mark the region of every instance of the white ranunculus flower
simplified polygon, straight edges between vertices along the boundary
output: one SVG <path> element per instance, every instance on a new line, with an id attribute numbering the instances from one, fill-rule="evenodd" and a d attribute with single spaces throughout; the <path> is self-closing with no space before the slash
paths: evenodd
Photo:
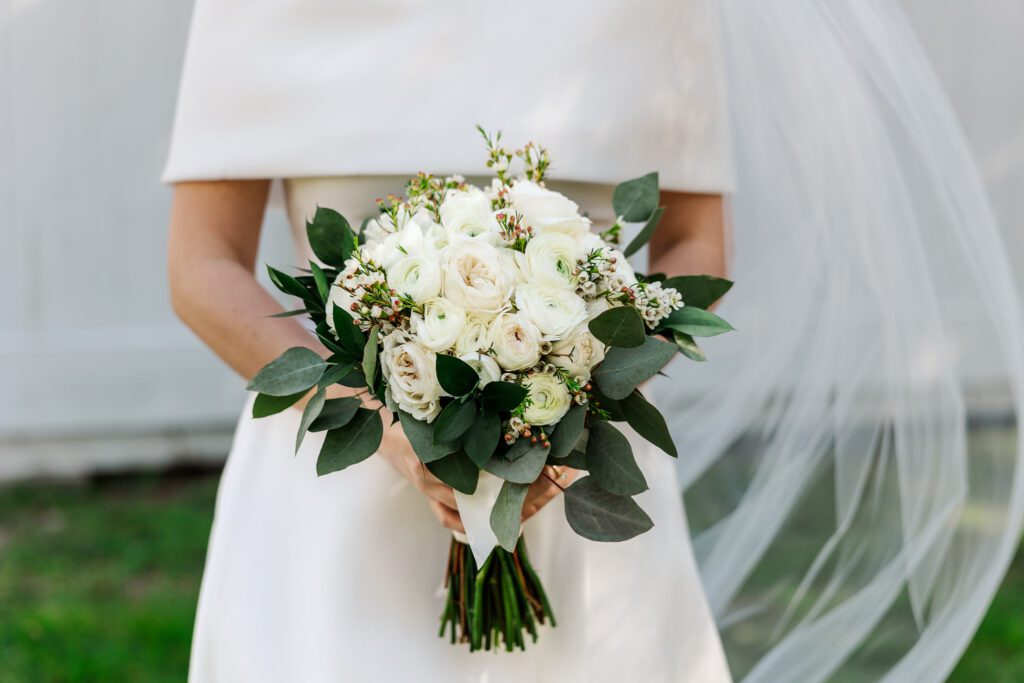
<path id="1" fill-rule="evenodd" d="M 637 280 L 634 270 L 628 260 L 623 253 L 617 250 L 611 249 L 607 251 L 607 256 L 616 258 L 615 264 L 616 268 L 613 278 L 620 279 L 628 286 L 636 284 Z"/>
<path id="2" fill-rule="evenodd" d="M 489 383 L 500 379 L 502 372 L 497 362 L 491 357 L 482 353 L 473 352 L 458 356 L 473 368 L 478 374 L 480 378 L 479 386 L 482 387 Z"/>
<path id="3" fill-rule="evenodd" d="M 578 325 L 587 319 L 587 306 L 583 299 L 568 289 L 543 285 L 526 284 L 518 286 L 515 293 L 515 302 L 519 312 L 535 324 L 545 339 L 556 340 L 564 338 Z"/>
<path id="4" fill-rule="evenodd" d="M 563 340 L 555 343 L 546 359 L 553 365 L 563 368 L 573 377 L 581 377 L 586 380 L 590 378 L 592 369 L 603 360 L 605 355 L 604 344 L 597 339 L 589 330 L 588 325 L 584 323 L 579 326 Z"/>
<path id="5" fill-rule="evenodd" d="M 435 353 L 416 341 L 409 338 L 405 332 L 396 331 L 383 338 L 380 360 L 383 375 L 387 383 L 387 390 L 391 399 L 402 409 L 417 419 L 431 422 L 441 410 L 440 401 L 442 390 L 436 376 L 435 363 Z"/>
<path id="6" fill-rule="evenodd" d="M 465 324 L 461 333 L 455 344 L 455 352 L 460 356 L 476 352 L 485 352 L 491 348 L 490 333 L 490 324 L 493 316 L 474 314 L 469 314 L 466 318 Z"/>
<path id="7" fill-rule="evenodd" d="M 502 368 L 509 371 L 530 368 L 540 360 L 542 336 L 540 331 L 534 323 L 522 314 L 516 313 L 504 313 L 497 316 L 491 323 L 489 331 L 489 340 L 496 359 Z"/>
<path id="8" fill-rule="evenodd" d="M 590 231 L 590 221 L 579 215 L 578 205 L 560 193 L 549 190 L 531 181 L 519 180 L 509 190 L 509 199 L 512 207 L 522 215 L 524 224 L 533 227 L 537 234 L 548 232 L 559 232 L 578 239 Z"/>
<path id="9" fill-rule="evenodd" d="M 514 271 L 502 256 L 499 249 L 479 241 L 461 241 L 449 245 L 443 252 L 443 292 L 452 302 L 471 312 L 496 313 L 508 303 L 514 281 Z"/>
<path id="10" fill-rule="evenodd" d="M 578 242 L 567 235 L 559 233 L 541 233 L 533 238 L 527 243 L 522 261 L 522 269 L 526 282 L 568 288 L 572 288 L 576 281 L 573 273 L 580 255 Z"/>
<path id="11" fill-rule="evenodd" d="M 411 321 L 411 328 L 418 341 L 435 352 L 441 352 L 450 349 L 457 341 L 465 328 L 467 315 L 463 309 L 443 298 L 436 297 L 423 302 L 423 314 L 413 314 Z"/>
<path id="12" fill-rule="evenodd" d="M 491 203 L 485 193 L 475 187 L 468 190 L 450 192 L 443 201 L 439 209 L 440 218 L 450 243 L 462 239 L 480 239 L 491 244 L 497 244 L 501 234 L 500 226 L 491 207 Z"/>
<path id="13" fill-rule="evenodd" d="M 407 221 L 401 230 L 388 234 L 384 240 L 371 246 L 367 245 L 365 250 L 373 261 L 388 271 L 397 261 L 412 255 L 426 256 L 432 245 L 425 238 L 424 230 L 416 221 Z"/>
<path id="14" fill-rule="evenodd" d="M 523 413 L 523 420 L 527 423 L 533 425 L 553 425 L 563 418 L 573 403 L 571 394 L 566 386 L 553 374 L 540 372 L 529 374 L 524 383 L 529 392 L 530 401 Z"/>
<path id="15" fill-rule="evenodd" d="M 411 297 L 415 302 L 420 303 L 435 297 L 440 293 L 442 278 L 441 268 L 436 255 L 429 253 L 425 255 L 415 254 L 401 258 L 392 264 L 387 270 L 387 281 L 388 287 Z"/>

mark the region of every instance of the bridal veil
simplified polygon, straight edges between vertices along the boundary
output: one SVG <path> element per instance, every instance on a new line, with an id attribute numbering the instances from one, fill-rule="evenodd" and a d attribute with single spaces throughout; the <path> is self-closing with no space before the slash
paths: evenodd
<path id="1" fill-rule="evenodd" d="M 1024 358 L 1022 311 L 1000 235 L 962 132 L 900 9 L 888 0 L 719 0 L 736 185 L 731 203 L 734 287 L 720 309 L 739 331 L 707 343 L 708 363 L 674 367 L 658 396 L 680 448 L 680 470 L 702 575 L 737 679 L 752 683 L 879 680 L 932 682 L 945 679 L 966 647 L 1005 573 L 1020 535 L 1024 496 L 1020 428 Z"/>

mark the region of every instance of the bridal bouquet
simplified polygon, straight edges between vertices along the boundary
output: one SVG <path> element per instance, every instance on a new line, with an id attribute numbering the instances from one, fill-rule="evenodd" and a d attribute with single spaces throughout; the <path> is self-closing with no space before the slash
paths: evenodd
<path id="1" fill-rule="evenodd" d="M 615 424 L 623 422 L 671 457 L 678 455 L 662 416 L 637 388 L 680 352 L 694 360 L 704 359 L 693 338 L 726 332 L 730 325 L 706 309 L 731 287 L 729 281 L 706 276 L 642 276 L 626 260 L 649 240 L 661 215 L 656 173 L 620 184 L 611 198 L 618 221 L 598 235 L 573 201 L 543 185 L 550 162 L 545 148 L 531 143 L 513 154 L 482 130 L 495 178 L 485 189 L 471 186 L 461 177 L 440 178 L 421 173 L 408 183 L 406 196 L 378 200 L 380 213 L 356 233 L 338 212 L 320 207 L 306 227 L 311 246 L 319 261 L 297 278 L 269 267 L 270 278 L 279 289 L 302 300 L 305 307 L 282 315 L 309 314 L 328 356 L 300 347 L 287 350 L 252 378 L 255 418 L 280 412 L 313 392 L 302 414 L 296 450 L 307 431 L 326 432 L 315 467 L 321 476 L 361 463 L 379 449 L 384 427 L 381 413 L 357 396 L 327 399 L 325 389 L 334 384 L 361 389 L 390 409 L 425 467 L 455 490 L 468 538 L 453 539 L 446 580 L 447 598 L 440 631 L 476 649 L 524 647 L 526 634 L 536 640 L 538 625 L 555 618 L 520 534 L 521 511 L 529 486 L 546 473 L 545 465 L 567 466 L 588 472 L 563 489 L 566 519 L 574 532 L 594 541 L 622 541 L 647 531 L 654 524 L 632 498 L 648 488 L 627 439 Z M 617 243 L 626 224 L 642 224 L 637 236 L 623 248 Z M 514 177 L 509 166 L 518 157 L 523 173 Z"/>

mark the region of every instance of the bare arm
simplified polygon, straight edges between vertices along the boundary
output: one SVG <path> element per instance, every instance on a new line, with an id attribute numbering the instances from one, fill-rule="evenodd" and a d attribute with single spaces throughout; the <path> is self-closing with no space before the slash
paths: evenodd
<path id="1" fill-rule="evenodd" d="M 649 244 L 650 260 L 649 273 L 661 272 L 670 276 L 689 274 L 702 274 L 726 276 L 726 263 L 723 200 L 721 195 L 663 192 L 660 201 L 666 208 L 665 216 Z"/>

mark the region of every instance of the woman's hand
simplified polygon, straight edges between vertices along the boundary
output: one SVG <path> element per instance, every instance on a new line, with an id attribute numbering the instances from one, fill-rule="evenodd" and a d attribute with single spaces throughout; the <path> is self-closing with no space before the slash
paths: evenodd
<path id="1" fill-rule="evenodd" d="M 569 486 L 578 474 L 578 470 L 567 467 L 558 467 L 547 465 L 544 469 L 540 478 L 531 485 L 523 505 L 522 518 L 523 523 L 538 512 L 557 495 L 561 494 L 563 489 Z"/>

